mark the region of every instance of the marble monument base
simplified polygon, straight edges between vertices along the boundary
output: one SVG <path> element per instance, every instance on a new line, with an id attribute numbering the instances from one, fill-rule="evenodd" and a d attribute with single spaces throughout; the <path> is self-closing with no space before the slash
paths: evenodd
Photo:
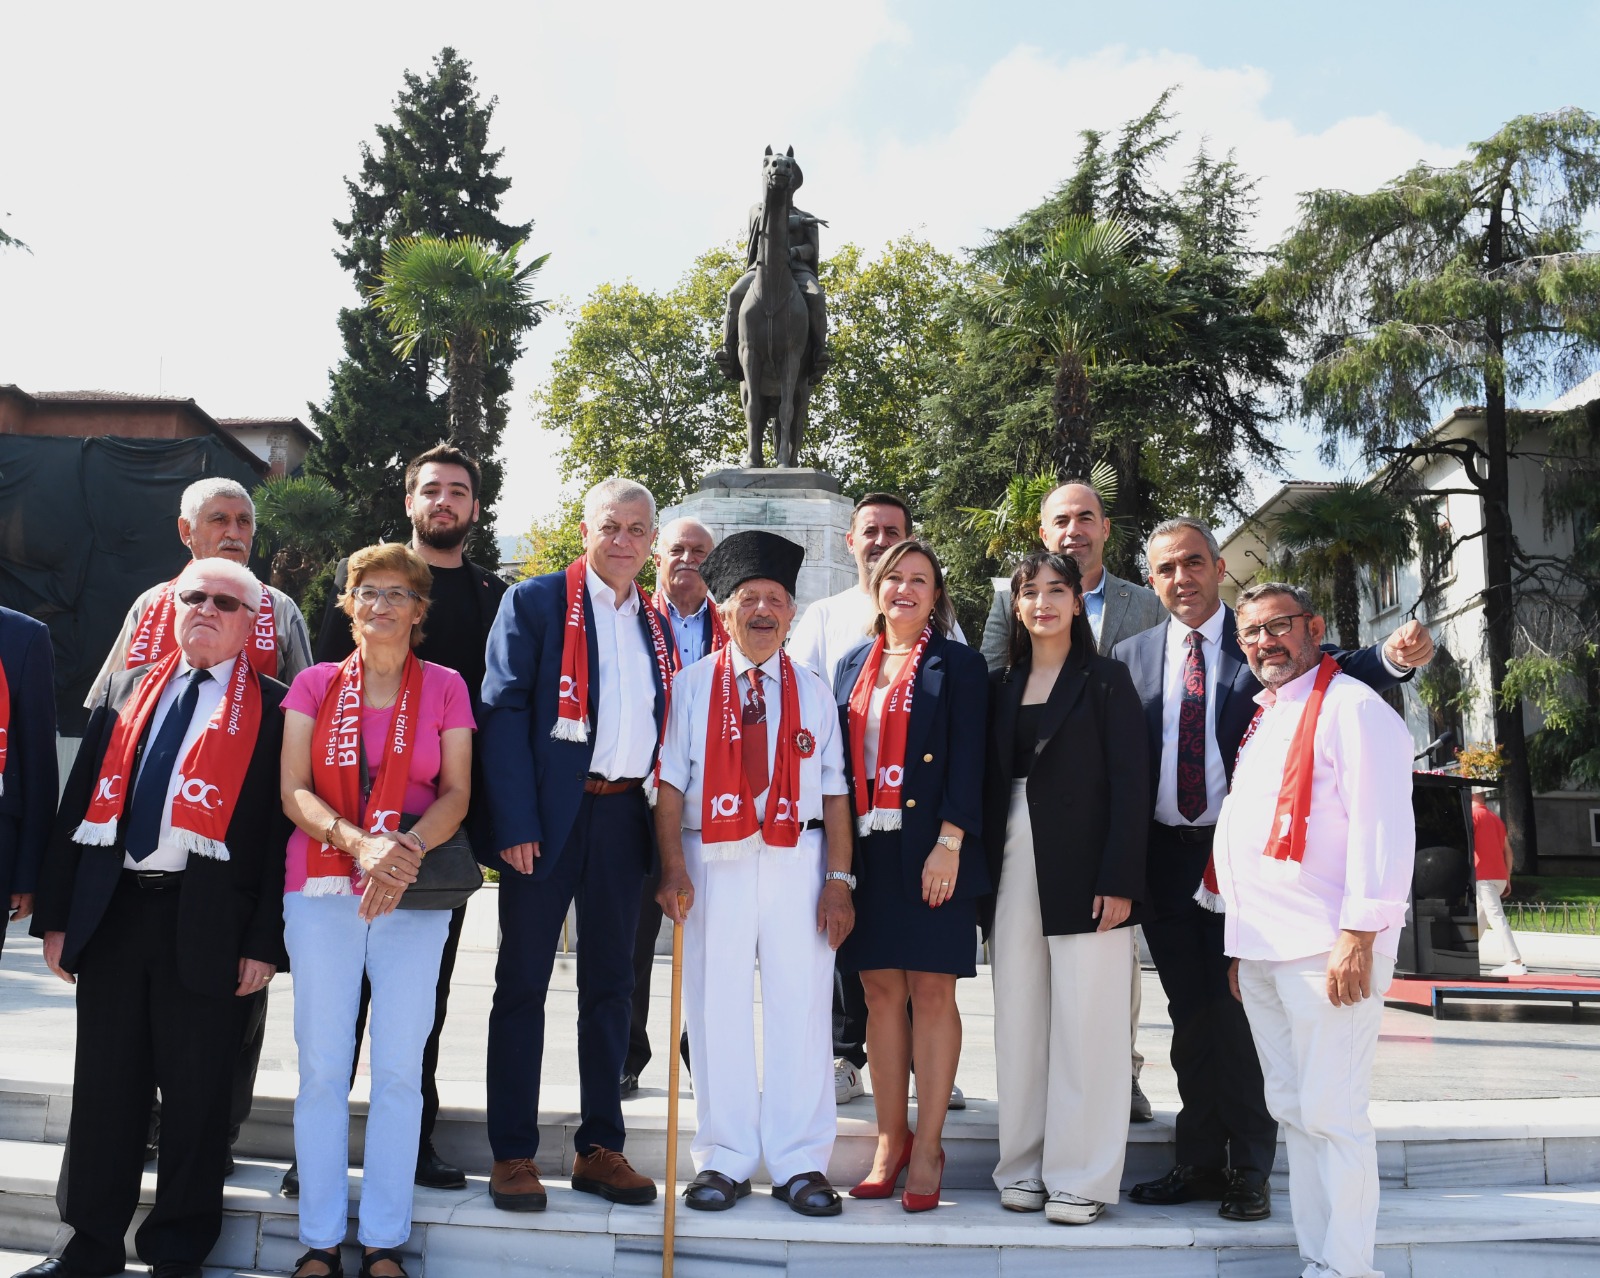
<path id="1" fill-rule="evenodd" d="M 774 532 L 804 546 L 807 555 L 796 586 L 801 613 L 811 602 L 851 587 L 857 580 L 856 566 L 845 543 L 854 504 L 840 492 L 838 481 L 828 473 L 808 468 L 763 468 L 759 469 L 726 469 L 707 474 L 698 490 L 679 504 L 661 509 L 657 518 L 662 527 L 677 517 L 690 516 L 707 526 L 718 543 L 735 532 L 759 528 Z"/>

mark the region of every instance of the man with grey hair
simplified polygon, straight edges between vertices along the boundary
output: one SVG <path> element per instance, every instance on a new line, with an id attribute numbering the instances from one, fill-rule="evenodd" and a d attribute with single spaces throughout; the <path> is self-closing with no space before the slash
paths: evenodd
<path id="1" fill-rule="evenodd" d="M 593 486 L 584 500 L 583 553 L 564 570 L 523 580 L 506 593 L 490 633 L 482 694 L 484 775 L 497 855 L 485 859 L 500 871 L 499 914 L 502 935 L 488 1035 L 487 1123 L 494 1160 L 490 1185 L 493 1204 L 506 1211 L 543 1211 L 548 1200 L 536 1163 L 546 995 L 564 919 L 575 900 L 581 941 L 578 959 L 578 1054 L 581 1094 L 572 1188 L 636 1206 L 655 1199 L 655 1183 L 633 1170 L 622 1153 L 625 1136 L 618 1085 L 628 1044 L 633 978 L 632 956 L 642 885 L 656 854 L 646 790 L 654 773 L 676 663 L 671 631 L 635 581 L 651 550 L 656 503 L 646 487 L 615 477 Z"/>
<path id="2" fill-rule="evenodd" d="M 1408 906 L 1416 839 L 1411 798 L 1412 741 L 1403 720 L 1371 689 L 1345 676 L 1321 647 L 1326 625 L 1301 588 L 1272 581 L 1250 587 L 1239 595 L 1237 639 L 1262 690 L 1220 814 L 1205 886 L 1218 899 L 1235 997 L 1241 998 L 1263 1071 L 1267 1106 L 1285 1130 L 1293 1221 L 1305 1274 L 1323 1278 L 1367 1278 L 1373 1270 L 1379 1187 L 1376 1135 L 1368 1115 L 1370 1079 L 1382 1016 Z"/>
<path id="3" fill-rule="evenodd" d="M 1211 530 L 1197 518 L 1179 517 L 1156 526 L 1146 544 L 1151 583 L 1170 616 L 1167 622 L 1120 643 L 1112 654 L 1128 666 L 1147 713 L 1155 801 L 1149 843 L 1145 937 L 1167 996 L 1173 1029 L 1170 1057 L 1183 1103 L 1175 1125 L 1175 1167 L 1163 1177 L 1134 1186 L 1128 1197 L 1139 1204 L 1168 1205 L 1199 1199 L 1220 1201 L 1219 1214 L 1232 1220 L 1259 1220 L 1271 1215 L 1268 1179 L 1275 1157 L 1277 1128 L 1263 1094 L 1261 1068 L 1243 1011 L 1228 989 L 1222 918 L 1197 901 L 1218 818 L 1261 687 L 1242 654 L 1233 612 L 1219 598 L 1225 567 Z M 1414 620 L 1405 624 L 1380 647 L 1331 654 L 1351 677 L 1379 690 L 1392 686 L 1432 657 L 1432 639 Z"/>
<path id="4" fill-rule="evenodd" d="M 188 485 L 181 498 L 177 534 L 194 559 L 222 558 L 247 567 L 255 530 L 255 507 L 248 491 L 236 481 L 213 476 Z M 91 710 L 101 700 L 113 673 L 160 659 L 172 642 L 172 582 L 152 586 L 135 599 L 116 641 L 91 686 L 84 705 Z M 311 647 L 306 623 L 293 599 L 272 587 L 263 584 L 248 649 L 252 663 L 259 672 L 287 683 L 311 663 Z"/>

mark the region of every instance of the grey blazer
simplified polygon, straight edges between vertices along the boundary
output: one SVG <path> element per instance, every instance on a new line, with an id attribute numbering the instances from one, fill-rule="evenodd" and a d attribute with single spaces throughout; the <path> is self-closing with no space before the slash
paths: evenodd
<path id="1" fill-rule="evenodd" d="M 1113 647 L 1123 640 L 1165 622 L 1169 617 L 1155 592 L 1147 587 L 1118 577 L 1107 570 L 1105 574 L 1104 612 L 1097 648 L 1101 654 L 1110 654 Z M 1011 612 L 1011 593 L 1008 585 L 997 590 L 982 636 L 981 651 L 992 672 L 1005 666 L 1009 643 Z"/>

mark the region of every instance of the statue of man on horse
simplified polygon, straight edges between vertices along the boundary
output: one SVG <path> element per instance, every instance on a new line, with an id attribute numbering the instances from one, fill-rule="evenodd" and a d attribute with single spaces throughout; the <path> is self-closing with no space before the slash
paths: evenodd
<path id="1" fill-rule="evenodd" d="M 796 467 L 812 385 L 829 367 L 825 298 L 816 274 L 820 256 L 819 227 L 828 223 L 794 206 L 792 197 L 804 180 L 791 148 L 782 155 L 767 147 L 763 163 L 763 201 L 750 209 L 746 271 L 728 293 L 723 345 L 712 353 L 714 360 L 727 377 L 741 382 L 741 397 L 750 433 L 745 465 L 760 468 L 766 422 L 773 421 L 775 462 L 779 466 Z"/>

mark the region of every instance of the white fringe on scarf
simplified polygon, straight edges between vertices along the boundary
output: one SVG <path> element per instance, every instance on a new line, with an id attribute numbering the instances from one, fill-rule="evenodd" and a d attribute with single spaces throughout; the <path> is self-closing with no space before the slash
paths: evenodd
<path id="1" fill-rule="evenodd" d="M 172 830 L 173 842 L 176 847 L 187 853 L 191 853 L 222 862 L 231 861 L 229 850 L 223 841 L 209 838 L 174 826 Z"/>
<path id="2" fill-rule="evenodd" d="M 305 897 L 316 897 L 353 895 L 354 891 L 350 877 L 344 875 L 308 878 L 302 892 Z"/>
<path id="3" fill-rule="evenodd" d="M 902 828 L 902 812 L 900 808 L 887 809 L 874 807 L 868 814 L 857 818 L 857 833 L 863 836 L 869 835 L 876 830 L 897 830 Z"/>
<path id="4" fill-rule="evenodd" d="M 775 847 L 767 844 L 759 830 L 743 839 L 716 843 L 702 843 L 702 857 L 709 861 L 732 861 L 756 854 L 779 858 L 798 858 L 801 854 L 811 855 L 815 854 L 805 848 L 803 836 L 794 847 Z"/>
<path id="5" fill-rule="evenodd" d="M 118 820 L 114 817 L 109 822 L 93 823 L 85 820 L 76 828 L 71 840 L 87 846 L 111 846 L 115 844 L 118 825 Z"/>
<path id="6" fill-rule="evenodd" d="M 1210 891 L 1202 881 L 1194 894 L 1193 899 L 1204 908 L 1210 912 L 1220 914 L 1225 913 L 1224 902 L 1220 896 Z"/>
<path id="7" fill-rule="evenodd" d="M 550 734 L 553 739 L 582 743 L 589 741 L 589 734 L 586 720 L 572 720 L 564 718 L 558 716 L 551 730 Z"/>

